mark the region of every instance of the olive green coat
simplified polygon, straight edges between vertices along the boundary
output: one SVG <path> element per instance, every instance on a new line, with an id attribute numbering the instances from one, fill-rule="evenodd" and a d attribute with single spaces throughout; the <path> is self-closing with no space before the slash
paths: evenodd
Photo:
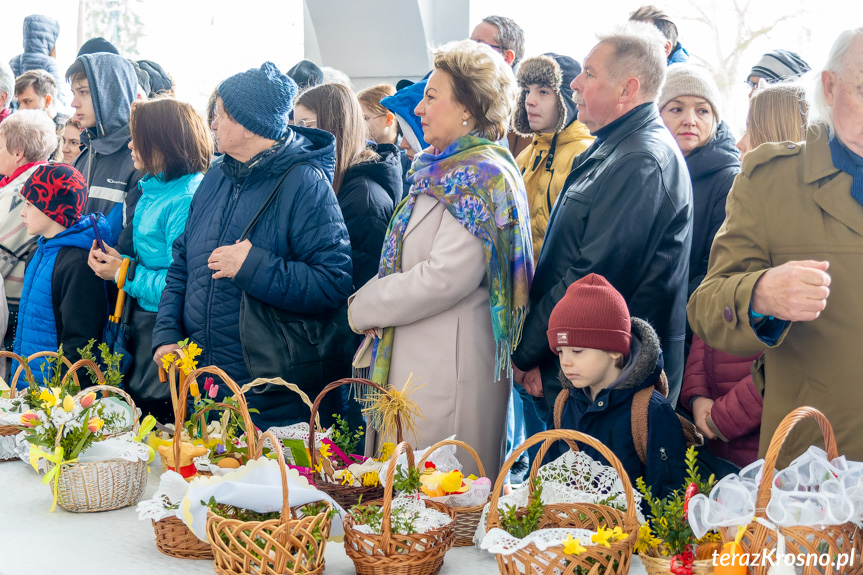
<path id="1" fill-rule="evenodd" d="M 787 414 L 799 406 L 813 406 L 825 414 L 834 428 L 840 454 L 863 461 L 863 297 L 863 207 L 850 196 L 851 176 L 833 167 L 825 129 L 810 130 L 805 143 L 765 144 L 748 154 L 727 198 L 726 218 L 715 238 L 705 279 L 688 303 L 688 317 L 694 331 L 711 346 L 743 357 L 764 350 L 764 402 L 759 453 L 763 456 L 778 425 Z M 794 260 L 828 260 L 832 282 L 826 308 L 815 321 L 790 323 L 773 348 L 758 339 L 747 316 L 755 282 L 770 268 Z M 796 426 L 779 457 L 782 467 L 812 444 L 822 444 L 817 426 L 809 421 Z"/>

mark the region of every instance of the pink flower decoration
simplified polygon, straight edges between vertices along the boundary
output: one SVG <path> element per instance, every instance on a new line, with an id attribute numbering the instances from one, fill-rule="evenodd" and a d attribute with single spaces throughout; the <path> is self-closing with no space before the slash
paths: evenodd
<path id="1" fill-rule="evenodd" d="M 214 382 L 213 378 L 208 376 L 205 380 L 204 389 L 206 390 L 210 390 Z"/>
<path id="2" fill-rule="evenodd" d="M 212 384 L 209 389 L 208 392 L 208 397 L 212 399 L 216 399 L 218 392 L 218 384 Z"/>

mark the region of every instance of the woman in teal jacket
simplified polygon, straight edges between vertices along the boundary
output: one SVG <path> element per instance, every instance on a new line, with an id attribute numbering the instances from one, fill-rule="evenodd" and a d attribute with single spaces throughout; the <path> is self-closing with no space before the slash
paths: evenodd
<path id="1" fill-rule="evenodd" d="M 212 139 L 204 121 L 190 105 L 168 97 L 132 103 L 130 123 L 132 139 L 130 146 L 135 167 L 147 174 L 139 183 L 141 194 L 133 218 L 131 234 L 122 233 L 117 249 L 106 247 L 107 254 L 94 244 L 88 261 L 98 277 L 116 282 L 120 280 L 122 260 L 127 257 L 131 260 L 121 287 L 132 300 L 131 332 L 128 347 L 134 358 L 131 370 L 127 373 L 125 387 L 145 414 L 149 412 L 162 421 L 173 421 L 173 411 L 167 386 L 159 383 L 151 350 L 152 333 L 162 293 L 165 288 L 167 271 L 173 260 L 172 249 L 174 241 L 184 231 L 191 201 L 209 164 L 213 151 Z"/>

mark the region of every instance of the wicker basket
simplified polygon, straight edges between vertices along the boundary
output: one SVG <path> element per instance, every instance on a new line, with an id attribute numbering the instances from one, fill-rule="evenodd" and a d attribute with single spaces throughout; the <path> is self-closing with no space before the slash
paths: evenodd
<path id="1" fill-rule="evenodd" d="M 341 485 L 328 475 L 329 482 L 315 475 L 312 482 L 318 489 L 325 492 L 344 508 L 348 509 L 358 503 L 361 496 L 366 502 L 384 497 L 384 486 L 361 486 Z M 311 412 L 309 445 L 315 445 L 315 429 L 313 424 L 316 420 L 319 408 L 325 395 L 331 391 L 345 385 L 358 384 L 372 387 L 381 391 L 386 391 L 383 387 L 367 379 L 345 378 L 329 384 L 322 390 L 315 400 Z M 310 449 L 311 467 L 315 468 L 318 457 L 315 449 Z M 402 434 L 401 421 L 397 418 L 397 441 L 402 442 Z"/>
<path id="2" fill-rule="evenodd" d="M 614 542 L 607 548 L 596 545 L 589 546 L 580 555 L 568 555 L 563 552 L 563 545 L 551 547 L 541 552 L 532 544 L 510 555 L 496 555 L 500 573 L 509 575 L 544 574 L 571 575 L 580 570 L 607 575 L 624 575 L 628 573 L 639 526 L 636 513 L 632 486 L 627 474 L 617 457 L 604 445 L 593 437 L 571 430 L 551 430 L 535 434 L 514 451 L 503 467 L 493 489 L 486 526 L 487 530 L 499 527 L 498 499 L 511 466 L 521 454 L 534 445 L 543 442 L 531 469 L 527 489 L 533 489 L 532 482 L 547 451 L 555 440 L 564 440 L 573 449 L 577 449 L 575 442 L 581 442 L 595 448 L 619 474 L 624 490 L 627 508 L 626 512 L 602 505 L 583 503 L 545 505 L 538 529 L 555 528 L 580 528 L 595 531 L 600 527 L 612 528 L 619 527 L 630 536 L 625 539 Z M 518 513 L 526 512 L 522 507 Z"/>
<path id="3" fill-rule="evenodd" d="M 19 368 L 16 372 L 16 376 L 12 381 L 9 392 L 9 398 L 13 399 L 18 395 L 17 386 L 17 373 L 21 371 L 22 362 L 22 358 L 16 354 L 12 352 L 0 350 L 0 356 L 14 360 L 19 363 Z M 18 425 L 0 425 L 0 441 L 5 441 L 5 437 L 13 437 L 22 432 Z M 0 462 L 13 461 L 19 459 L 15 457 L 5 459 L 0 459 Z M 27 373 L 28 381 L 33 378 L 28 367 Z"/>
<path id="4" fill-rule="evenodd" d="M 156 546 L 163 554 L 182 559 L 213 559 L 214 555 L 210 544 L 202 541 L 181 521 L 175 517 L 170 517 L 152 522 L 156 538 Z M 191 382 L 196 380 L 199 375 L 206 373 L 216 375 L 233 391 L 240 406 L 238 410 L 234 407 L 223 403 L 212 405 L 213 409 L 223 408 L 228 415 L 230 410 L 237 410 L 243 419 L 247 429 L 247 443 L 250 453 L 254 453 L 256 433 L 243 395 L 235 382 L 221 369 L 214 367 L 204 367 L 193 372 L 181 383 L 176 404 L 175 417 L 175 431 L 182 428 L 186 414 L 187 398 Z M 175 462 L 179 461 L 181 433 L 175 433 L 173 441 L 174 457 Z M 162 456 L 162 469 L 166 470 L 170 467 Z"/>
<path id="5" fill-rule="evenodd" d="M 453 547 L 474 546 L 473 538 L 481 518 L 484 504 L 472 507 L 450 507 L 456 513 L 455 530 L 456 537 Z M 485 476 L 485 471 L 481 460 L 476 451 L 470 445 L 455 439 L 437 442 L 428 449 L 425 456 L 416 464 L 421 470 L 427 458 L 439 448 L 448 445 L 454 445 L 467 451 L 473 458 L 477 465 L 481 477 Z"/>
<path id="6" fill-rule="evenodd" d="M 664 557 L 655 557 L 639 553 L 638 556 L 642 563 L 648 575 L 670 575 L 671 559 Z M 693 560 L 692 567 L 692 575 L 711 575 L 714 570 L 713 559 Z"/>
<path id="7" fill-rule="evenodd" d="M 827 554 L 832 557 L 854 553 L 852 564 L 837 570 L 832 566 L 822 567 L 806 563 L 802 575 L 820 575 L 824 573 L 856 574 L 863 572 L 860 560 L 860 553 L 863 548 L 863 532 L 851 522 L 840 525 L 827 526 L 820 529 L 800 526 L 780 527 L 779 532 L 785 537 L 786 555 L 810 555 L 821 556 Z M 772 477 L 781 448 L 794 426 L 803 420 L 814 419 L 820 427 L 824 440 L 827 458 L 831 460 L 839 456 L 833 430 L 827 418 L 819 411 L 811 407 L 801 407 L 794 410 L 782 420 L 775 432 L 768 447 L 762 472 L 762 477 Z M 756 520 L 761 519 L 767 521 L 766 508 L 771 496 L 772 481 L 762 481 L 759 487 L 756 503 L 755 520 L 749 523 L 741 541 L 742 552 L 751 554 L 772 552 L 777 546 L 777 532 Z M 758 566 L 750 567 L 750 575 L 766 575 L 771 562 L 760 562 Z M 732 528 L 720 529 L 724 542 L 733 541 L 737 531 Z"/>
<path id="8" fill-rule="evenodd" d="M 444 527 L 419 534 L 411 534 L 405 535 L 392 533 L 390 522 L 394 478 L 397 461 L 402 453 L 406 454 L 409 468 L 414 466 L 413 452 L 407 442 L 400 442 L 393 453 L 387 470 L 386 485 L 383 501 L 383 519 L 380 534 L 366 534 L 355 530 L 352 515 L 348 514 L 344 520 L 344 543 L 345 553 L 353 560 L 357 575 L 433 575 L 439 572 L 443 564 L 445 554 L 455 543 L 455 512 L 446 506 L 435 502 L 424 500 L 426 507 L 433 508 L 449 515 L 454 520 Z"/>
<path id="9" fill-rule="evenodd" d="M 112 510 L 136 504 L 140 500 L 147 485 L 147 462 L 140 460 L 130 461 L 118 459 L 105 461 L 80 463 L 62 463 L 57 477 L 51 481 L 51 489 L 57 481 L 58 504 L 68 511 L 82 513 Z M 124 391 L 108 385 L 98 385 L 83 389 L 74 399 L 79 400 L 86 394 L 92 392 L 110 392 L 120 396 L 130 405 L 133 415 L 136 407 L 131 397 Z M 88 366 L 94 369 L 101 380 L 101 373 L 96 365 L 89 361 L 83 359 L 73 364 L 72 369 L 82 366 Z M 132 435 L 137 434 L 140 421 L 133 416 L 134 420 Z M 48 461 L 47 466 L 49 471 L 55 465 Z"/>
<path id="10" fill-rule="evenodd" d="M 245 522 L 233 519 L 226 519 L 208 510 L 206 529 L 215 557 L 214 570 L 221 575 L 241 575 L 252 573 L 263 575 L 317 575 L 323 573 L 325 565 L 325 546 L 331 527 L 330 511 L 333 507 L 328 502 L 325 512 L 312 516 L 302 516 L 299 507 L 290 508 L 286 465 L 279 440 L 271 433 L 265 432 L 258 443 L 258 456 L 263 452 L 264 439 L 269 439 L 278 454 L 277 459 L 281 473 L 283 497 L 283 503 L 280 518 L 264 521 Z M 311 535 L 315 529 L 319 531 L 321 541 Z"/>

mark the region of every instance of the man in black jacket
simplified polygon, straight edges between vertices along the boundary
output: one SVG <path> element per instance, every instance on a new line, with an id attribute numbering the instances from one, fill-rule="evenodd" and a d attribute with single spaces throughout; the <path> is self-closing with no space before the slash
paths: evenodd
<path id="1" fill-rule="evenodd" d="M 561 388 L 556 357 L 548 348 L 546 333 L 550 313 L 572 283 L 592 272 L 602 275 L 624 296 L 632 316 L 647 319 L 659 335 L 670 390 L 668 399 L 675 404 L 682 379 L 689 250 L 691 245 L 692 195 L 690 180 L 682 154 L 660 118 L 655 102 L 664 79 L 666 64 L 663 36 L 652 26 L 633 22 L 612 33 L 602 36 L 585 60 L 583 71 L 572 83 L 579 119 L 597 139 L 588 150 L 578 156 L 551 214 L 530 294 L 530 311 L 526 318 L 522 339 L 512 357 L 517 379 L 533 396 L 544 396 L 550 411 Z"/>

